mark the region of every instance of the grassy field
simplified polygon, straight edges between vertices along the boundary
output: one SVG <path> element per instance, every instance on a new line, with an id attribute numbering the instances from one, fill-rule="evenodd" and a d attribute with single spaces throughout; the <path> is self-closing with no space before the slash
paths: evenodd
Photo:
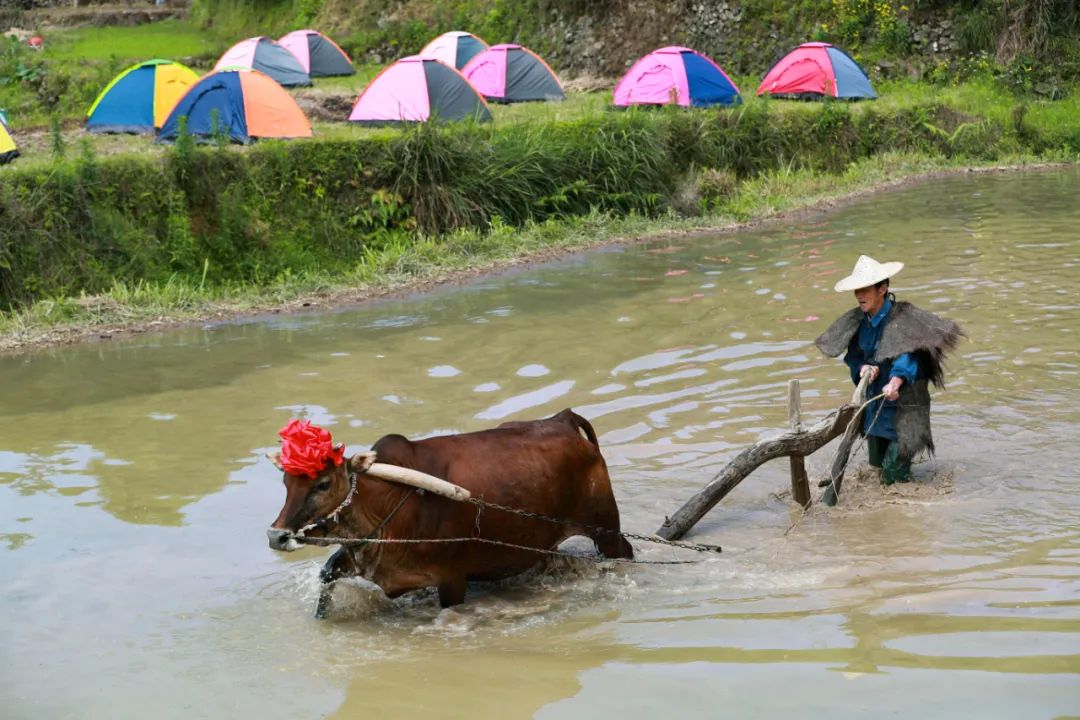
<path id="1" fill-rule="evenodd" d="M 59 30 L 48 34 L 46 46 L 41 54 L 47 61 L 68 62 L 101 62 L 116 58 L 125 62 L 156 58 L 207 58 L 217 56 L 228 46 L 228 42 L 187 22 L 175 19 L 133 27 L 88 27 Z"/>
<path id="2" fill-rule="evenodd" d="M 945 105 L 960 112 L 994 120 L 1004 125 L 1012 123 L 1014 110 L 1020 105 L 1015 96 L 991 80 L 983 78 L 958 85 L 941 86 L 904 80 L 877 83 L 878 101 L 850 104 L 850 111 L 856 115 L 869 111 L 888 112 L 930 104 Z M 490 108 L 496 125 L 545 123 L 577 120 L 609 112 L 623 112 L 612 109 L 610 91 L 570 92 L 565 102 L 504 105 L 492 104 Z M 164 153 L 166 147 L 155 144 L 151 136 L 85 134 L 79 126 L 84 116 L 81 112 L 76 118 L 71 118 L 62 135 L 64 147 L 70 152 L 76 152 L 80 143 L 87 143 L 95 154 L 105 156 L 124 154 L 139 155 Z M 1058 134 L 1077 129 L 1080 115 L 1080 92 L 1079 88 L 1060 101 L 1036 100 L 1023 103 L 1026 123 L 1039 132 Z M 339 97 L 351 103 L 381 68 L 369 65 L 359 67 L 356 76 L 320 79 L 314 87 L 289 91 L 301 101 L 318 102 L 327 95 Z M 743 90 L 744 106 L 706 110 L 686 110 L 687 113 L 737 113 L 768 105 L 769 111 L 780 116 L 816 113 L 821 104 L 780 101 L 758 98 L 753 93 L 753 78 L 737 78 L 736 82 Z M 16 117 L 12 119 L 13 130 L 23 154 L 18 164 L 52 162 L 55 137 L 46 125 L 28 129 L 19 127 Z M 371 138 L 386 137 L 401 132 L 394 128 L 369 128 L 350 123 L 344 117 L 336 121 L 317 120 L 312 123 L 315 138 L 360 141 Z"/>

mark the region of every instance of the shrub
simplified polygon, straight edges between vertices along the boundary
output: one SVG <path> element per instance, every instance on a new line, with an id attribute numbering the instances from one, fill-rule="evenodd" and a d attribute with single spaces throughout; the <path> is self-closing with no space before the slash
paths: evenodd
<path id="1" fill-rule="evenodd" d="M 731 111 L 667 109 L 604 114 L 571 121 L 444 127 L 428 124 L 359 141 L 267 142 L 245 149 L 195 145 L 185 131 L 166 155 L 95 157 L 85 143 L 74 158 L 4 169 L 0 186 L 0 308 L 12 308 L 58 294 L 102 291 L 117 284 L 166 283 L 175 278 L 226 286 L 233 283 L 268 284 L 299 273 L 347 273 L 381 250 L 425 242 L 435 249 L 459 230 L 493 227 L 518 228 L 552 218 L 663 213 L 672 209 L 689 215 L 723 205 L 739 181 L 773 171 L 842 171 L 853 161 L 887 151 L 937 152 L 947 156 L 989 159 L 1018 149 L 1080 146 L 1080 134 L 1063 124 L 1051 141 L 1017 109 L 1008 133 L 1001 123 L 927 104 L 892 111 L 831 101 L 776 114 L 764 100 Z"/>

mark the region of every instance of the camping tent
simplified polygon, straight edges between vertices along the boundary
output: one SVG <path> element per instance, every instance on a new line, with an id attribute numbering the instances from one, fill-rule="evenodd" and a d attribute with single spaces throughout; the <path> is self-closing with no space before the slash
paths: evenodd
<path id="1" fill-rule="evenodd" d="M 261 36 L 246 39 L 238 43 L 225 52 L 214 67 L 214 71 L 232 68 L 245 68 L 257 70 L 267 75 L 281 85 L 286 87 L 311 85 L 310 77 L 296 57 L 289 50 L 267 37 Z"/>
<path id="2" fill-rule="evenodd" d="M 157 59 L 137 64 L 123 71 L 112 80 L 101 93 L 88 111 L 85 126 L 88 131 L 107 133 L 152 133 L 163 124 L 168 115 L 179 100 L 198 79 L 198 75 L 184 65 L 170 61 Z"/>
<path id="3" fill-rule="evenodd" d="M 614 91 L 614 105 L 623 107 L 631 105 L 660 105 L 673 103 L 684 106 L 705 107 L 721 104 L 729 105 L 742 103 L 738 87 L 713 60 L 691 49 L 683 47 L 666 47 L 654 51 L 638 60 L 621 79 Z"/>
<path id="4" fill-rule="evenodd" d="M 476 55 L 490 47 L 480 38 L 470 33 L 461 31 L 451 31 L 438 36 L 426 45 L 420 52 L 419 56 L 435 58 L 456 69 L 460 70 Z"/>
<path id="5" fill-rule="evenodd" d="M 801 45 L 786 55 L 771 68 L 757 89 L 757 95 L 768 94 L 780 97 L 803 99 L 820 99 L 826 96 L 849 99 L 873 99 L 877 97 L 866 74 L 859 65 L 840 49 L 824 42 L 810 42 Z"/>
<path id="6" fill-rule="evenodd" d="M 291 52 L 299 61 L 303 69 L 311 77 L 342 76 L 356 74 L 351 60 L 345 52 L 329 38 L 314 30 L 306 29 L 292 32 L 279 39 L 278 43 Z"/>
<path id="7" fill-rule="evenodd" d="M 9 129 L 3 119 L 0 119 L 0 165 L 9 163 L 20 155 L 19 151 L 12 137 Z"/>
<path id="8" fill-rule="evenodd" d="M 488 99 L 496 102 L 507 103 L 541 100 L 563 100 L 565 96 L 560 81 L 548 65 L 536 54 L 524 47 L 513 44 L 503 44 L 494 46 L 474 56 L 462 70 L 462 74 Z"/>
<path id="9" fill-rule="evenodd" d="M 311 137 L 312 133 L 310 123 L 292 97 L 281 86 L 259 71 L 237 68 L 210 73 L 198 81 L 178 103 L 164 124 L 158 136 L 158 141 L 174 141 L 179 135 L 179 118 L 187 117 L 187 132 L 196 137 L 207 138 L 213 136 L 216 131 L 224 133 L 235 142 L 248 143 L 257 138 L 284 138 Z"/>
<path id="10" fill-rule="evenodd" d="M 474 118 L 480 121 L 491 121 L 491 114 L 482 96 L 457 70 L 433 58 L 410 56 L 396 62 L 383 70 L 360 95 L 349 117 L 350 121 L 376 125 L 429 121 L 451 121 Z"/>

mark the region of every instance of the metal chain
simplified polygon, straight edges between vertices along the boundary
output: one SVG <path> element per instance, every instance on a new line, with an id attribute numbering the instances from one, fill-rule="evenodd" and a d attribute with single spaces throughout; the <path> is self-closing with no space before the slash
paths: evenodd
<path id="1" fill-rule="evenodd" d="M 721 547 L 717 545 L 712 545 L 672 541 L 653 536 L 649 536 L 628 532 L 624 532 L 598 526 L 573 521 L 554 518 L 531 511 L 522 510 L 486 501 L 481 498 L 471 497 L 466 501 L 481 507 L 490 508 L 517 515 L 560 525 L 578 527 L 598 533 L 617 534 L 624 538 L 688 549 L 700 552 L 721 552 Z"/>
<path id="2" fill-rule="evenodd" d="M 696 564 L 704 561 L 687 560 L 655 561 L 638 560 L 625 558 L 610 558 L 581 555 L 558 550 L 551 550 L 480 537 L 417 539 L 350 538 L 336 537 L 323 537 L 319 538 L 303 537 L 296 540 L 301 543 L 318 546 L 342 545 L 349 546 L 368 544 L 442 544 L 475 542 L 506 547 L 552 556 L 564 557 L 595 562 L 611 562 L 629 564 L 673 565 L 680 564 Z"/>

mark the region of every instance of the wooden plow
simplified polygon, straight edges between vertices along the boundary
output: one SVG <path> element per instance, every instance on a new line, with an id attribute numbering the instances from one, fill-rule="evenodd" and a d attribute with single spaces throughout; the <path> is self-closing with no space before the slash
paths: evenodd
<path id="1" fill-rule="evenodd" d="M 754 470 L 767 461 L 786 456 L 790 459 L 792 497 L 805 508 L 811 505 L 809 481 L 806 472 L 804 458 L 842 435 L 842 439 L 830 468 L 825 490 L 820 499 L 823 504 L 833 506 L 837 503 L 844 473 L 853 444 L 859 434 L 869 378 L 868 374 L 863 376 L 850 401 L 810 428 L 804 430 L 801 420 L 800 382 L 792 379 L 788 386 L 789 431 L 775 438 L 760 441 L 739 453 L 709 483 L 663 523 L 656 533 L 661 539 L 674 540 L 684 537 L 701 518 Z"/>

